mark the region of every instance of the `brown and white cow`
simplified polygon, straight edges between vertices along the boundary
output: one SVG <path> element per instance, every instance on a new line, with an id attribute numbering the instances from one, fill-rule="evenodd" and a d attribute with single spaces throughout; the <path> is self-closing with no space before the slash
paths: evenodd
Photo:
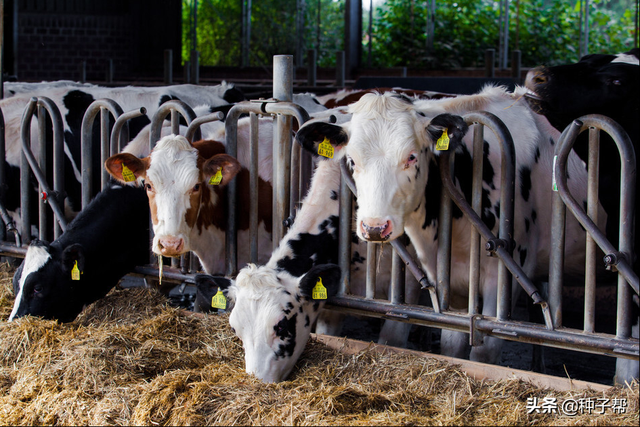
<path id="1" fill-rule="evenodd" d="M 211 140 L 196 141 L 192 144 L 183 136 L 169 135 L 159 140 L 149 156 L 141 159 L 129 153 L 116 154 L 105 161 L 105 167 L 114 178 L 123 183 L 134 182 L 145 187 L 148 195 L 154 233 L 152 251 L 158 255 L 174 257 L 193 251 L 199 258 L 205 271 L 212 273 L 223 273 L 225 232 L 227 223 L 227 202 L 223 187 L 233 178 L 237 176 L 238 202 L 236 209 L 238 216 L 238 248 L 249 247 L 249 173 L 238 160 L 226 154 L 222 143 Z M 259 190 L 260 196 L 258 212 L 260 224 L 258 233 L 260 253 L 265 260 L 270 252 L 272 217 L 272 188 L 270 183 L 259 177 Z M 247 251 L 240 251 L 239 264 L 248 262 Z"/>

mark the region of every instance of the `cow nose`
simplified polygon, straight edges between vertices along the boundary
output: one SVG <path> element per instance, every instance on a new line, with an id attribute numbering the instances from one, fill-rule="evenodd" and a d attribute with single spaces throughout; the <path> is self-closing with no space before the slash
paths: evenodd
<path id="1" fill-rule="evenodd" d="M 361 231 L 364 238 L 369 241 L 383 241 L 388 240 L 392 232 L 392 225 L 390 220 L 383 221 L 378 219 L 368 219 L 361 222 Z"/>
<path id="2" fill-rule="evenodd" d="M 158 244 L 161 254 L 165 256 L 174 256 L 181 255 L 184 245 L 184 239 L 177 237 L 167 236 L 159 239 Z"/>

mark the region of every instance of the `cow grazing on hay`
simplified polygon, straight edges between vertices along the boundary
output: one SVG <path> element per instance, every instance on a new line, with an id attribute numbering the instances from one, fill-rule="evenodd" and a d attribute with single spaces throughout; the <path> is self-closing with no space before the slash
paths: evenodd
<path id="1" fill-rule="evenodd" d="M 465 195 L 471 194 L 471 135 L 467 134 L 468 127 L 460 116 L 472 111 L 483 110 L 494 114 L 504 122 L 514 137 L 516 154 L 515 243 L 514 258 L 531 279 L 544 278 L 548 273 L 549 249 L 552 245 L 550 231 L 551 172 L 555 139 L 560 135 L 543 118 L 532 113 L 525 102 L 500 87 L 487 87 L 477 94 L 437 100 L 414 101 L 391 93 L 366 95 L 350 107 L 351 121 L 341 126 L 325 123 L 313 123 L 302 127 L 296 137 L 303 147 L 318 157 L 319 143 L 330 143 L 334 151 L 333 161 L 346 160 L 353 175 L 358 195 L 356 229 L 359 237 L 366 241 L 385 242 L 407 234 L 430 281 L 436 283 L 437 226 L 442 188 L 436 142 L 446 130 L 451 141 L 449 149 L 455 153 L 455 181 Z M 453 229 L 450 308 L 463 310 L 467 308 L 470 222 L 454 208 Z M 500 149 L 493 132 L 486 132 L 484 146 L 483 206 L 481 219 L 496 234 L 500 212 Z M 489 257 L 480 263 L 481 314 L 488 316 L 496 316 L 497 282 L 497 258 Z M 584 257 L 584 231 L 575 219 L 568 218 L 567 229 L 565 271 L 569 274 L 581 274 Z M 443 330 L 441 340 L 442 353 L 456 357 L 466 357 L 470 348 L 465 333 Z M 570 156 L 569 161 L 570 191 L 579 200 L 586 200 L 586 173 L 584 165 L 576 156 Z M 472 348 L 470 354 L 472 360 L 493 363 L 499 363 L 502 340 L 492 337 L 485 337 L 483 344 Z M 512 287 L 514 304 L 520 286 L 516 283 Z"/>
<path id="2" fill-rule="evenodd" d="M 28 315 L 32 315 L 66 322 L 73 321 L 85 306 L 105 296 L 118 282 L 122 277 L 148 261 L 149 218 L 147 197 L 142 189 L 133 187 L 111 184 L 93 199 L 68 226 L 65 232 L 57 239 L 51 243 L 35 240 L 30 244 L 24 261 L 16 271 L 13 278 L 14 293 L 16 297 L 9 321 Z"/>
<path id="3" fill-rule="evenodd" d="M 338 163 L 321 161 L 314 172 L 311 185 L 293 224 L 265 265 L 257 266 L 252 264 L 242 269 L 235 280 L 205 275 L 196 276 L 198 291 L 212 298 L 220 290 L 229 300 L 232 307 L 229 322 L 243 342 L 246 370 L 266 382 L 283 381 L 290 373 L 308 341 L 313 324 L 317 321 L 316 332 L 338 336 L 343 319 L 337 312 L 322 309 L 326 300 L 338 292 L 340 273 L 338 265 L 338 234 L 340 171 Z M 406 347 L 411 324 L 386 320 L 380 333 L 379 343 Z M 364 295 L 365 270 L 362 266 L 364 259 L 360 254 L 366 251 L 365 243 L 352 244 L 351 291 L 357 295 Z M 391 270 L 391 248 L 387 246 L 381 259 L 376 284 L 378 295 L 386 296 Z M 415 278 L 407 274 L 407 302 L 417 303 L 420 289 Z M 319 277 L 327 293 L 320 298 L 313 295 Z"/>

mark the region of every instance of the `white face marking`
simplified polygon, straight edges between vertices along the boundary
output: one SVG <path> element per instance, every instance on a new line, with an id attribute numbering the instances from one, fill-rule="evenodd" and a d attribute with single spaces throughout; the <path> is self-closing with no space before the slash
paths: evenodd
<path id="1" fill-rule="evenodd" d="M 229 321 L 237 336 L 242 340 L 245 353 L 245 369 L 263 381 L 268 382 L 278 382 L 284 380 L 290 373 L 307 343 L 312 325 L 320 310 L 313 311 L 313 303 L 308 303 L 301 296 L 300 303 L 296 298 L 299 279 L 287 274 L 265 266 L 260 267 L 250 264 L 239 272 L 235 284 L 230 288 L 234 301 L 234 306 L 229 317 Z M 285 326 L 284 333 L 278 334 L 278 325 Z M 301 303 L 303 310 L 299 312 Z M 309 323 L 305 322 L 309 317 Z M 286 327 L 290 328 L 288 333 Z"/>
<path id="2" fill-rule="evenodd" d="M 8 321 L 12 321 L 16 315 L 20 305 L 25 281 L 29 274 L 39 270 L 41 268 L 51 259 L 51 255 L 47 251 L 45 247 L 39 246 L 29 246 L 23 264 L 22 274 L 19 280 L 19 288 L 15 300 L 13 309 L 9 317 Z"/>
<path id="3" fill-rule="evenodd" d="M 632 65 L 640 65 L 640 60 L 636 57 L 634 55 L 626 54 L 618 54 L 614 60 L 610 62 L 613 63 L 624 63 Z"/>
<path id="4" fill-rule="evenodd" d="M 153 202 L 157 215 L 153 225 L 154 232 L 153 251 L 161 255 L 158 245 L 158 240 L 163 237 L 168 236 L 184 239 L 184 252 L 191 250 L 189 242 L 190 229 L 185 219 L 186 212 L 191 206 L 190 191 L 199 182 L 199 170 L 197 166 L 198 153 L 184 137 L 172 135 L 160 140 L 152 152 L 150 165 L 147 171 L 147 181 L 153 188 Z"/>

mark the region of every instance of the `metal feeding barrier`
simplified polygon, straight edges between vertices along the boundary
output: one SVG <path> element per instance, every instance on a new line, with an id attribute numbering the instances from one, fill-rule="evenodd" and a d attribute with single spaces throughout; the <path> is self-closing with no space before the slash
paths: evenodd
<path id="1" fill-rule="evenodd" d="M 367 250 L 366 296 L 350 296 L 351 215 L 355 186 L 344 163 L 340 195 L 340 266 L 343 271 L 340 294 L 327 302 L 327 309 L 470 333 L 470 344 L 477 344 L 486 336 L 632 359 L 638 359 L 638 338 L 631 338 L 631 298 L 638 293 L 638 275 L 629 267 L 632 256 L 632 229 L 622 229 L 619 249 L 610 244 L 585 212 L 571 197 L 566 188 L 566 160 L 578 133 L 588 128 L 593 141 L 599 129 L 610 134 L 631 167 L 623 166 L 621 224 L 631 225 L 635 193 L 635 155 L 627 135 L 611 119 L 586 115 L 565 131 L 556 146 L 557 161 L 554 169 L 558 190 L 554 197 L 553 245 L 549 284 L 549 301 L 512 259 L 515 169 L 515 153 L 511 134 L 497 117 L 485 112 L 474 112 L 464 116 L 474 135 L 473 193 L 469 203 L 451 180 L 455 157 L 443 152 L 440 162 L 443 187 L 439 225 L 438 273 L 436 283 L 430 283 L 420 264 L 414 260 L 402 239 L 393 240 L 392 277 L 388 301 L 375 297 L 376 253 L 380 244 L 369 243 Z M 238 122 L 242 115 L 249 114 L 250 130 L 250 262 L 258 260 L 258 117 L 273 118 L 273 248 L 277 245 L 294 219 L 297 205 L 306 192 L 312 168 L 310 156 L 291 141 L 293 118 L 300 127 L 310 118 L 304 108 L 292 102 L 293 70 L 291 56 L 274 56 L 274 98 L 240 102 L 230 109 L 224 122 L 227 154 L 238 157 Z M 56 106 L 45 98 L 33 98 L 24 111 L 22 127 L 23 159 L 21 170 L 21 233 L 14 231 L 16 243 L 0 241 L 0 252 L 5 255 L 24 257 L 30 238 L 29 175 L 32 170 L 47 201 L 40 200 L 40 235 L 46 239 L 49 233 L 43 220 L 46 204 L 53 210 L 57 222 L 55 239 L 66 226 L 62 205 L 65 196 L 63 158 L 64 143 L 61 118 Z M 588 257 L 584 331 L 562 327 L 562 266 L 565 204 L 594 241 L 587 244 Z M 82 125 L 82 207 L 91 200 L 91 188 L 98 172 L 91 168 L 92 127 L 95 117 L 101 117 L 101 161 L 120 150 L 122 143 L 128 141 L 127 120 L 145 113 L 144 107 L 126 113 L 112 100 L 95 101 L 86 112 Z M 449 285 L 452 201 L 472 224 L 468 310 L 465 314 L 449 310 Z M 485 128 L 494 133 L 501 143 L 501 208 L 498 236 L 494 235 L 481 219 L 482 169 L 482 147 Z M 595 243 L 603 250 L 612 269 L 618 271 L 618 327 L 616 335 L 594 332 L 595 288 L 593 269 Z M 175 100 L 162 105 L 152 119 L 149 146 L 150 151 L 159 139 L 164 121 L 170 115 L 171 133 L 180 134 L 180 116 L 187 124 L 185 136 L 190 142 L 200 138 L 200 126 L 210 121 L 223 119 L 220 112 L 198 117 L 188 105 Z M 497 316 L 490 317 L 479 314 L 479 278 L 482 247 L 481 238 L 486 241 L 485 251 L 499 258 Z M 233 179 L 226 188 L 228 200 L 228 226 L 225 245 L 225 274 L 234 277 L 238 270 L 236 200 L 236 183 Z M 511 320 L 511 296 L 512 276 L 541 310 L 545 324 Z M 176 261 L 163 271 L 163 281 L 182 285 L 194 283 L 194 273 L 200 269 L 197 257 L 191 256 Z M 404 303 L 404 280 L 406 267 L 429 293 L 431 307 Z M 47 185 L 45 117 L 48 113 L 53 124 L 53 190 Z M 31 152 L 31 118 L 37 108 L 41 150 L 38 164 Z M 151 253 L 150 264 L 136 267 L 132 275 L 158 278 L 156 257 Z M 0 204 L 3 221 L 10 227 L 10 216 Z M 589 175 L 590 191 L 597 185 L 597 176 Z M 109 136 L 108 115 L 114 116 L 115 123 Z M 101 169 L 102 186 L 107 177 Z M 589 206 L 595 205 L 594 198 L 590 196 Z"/>

